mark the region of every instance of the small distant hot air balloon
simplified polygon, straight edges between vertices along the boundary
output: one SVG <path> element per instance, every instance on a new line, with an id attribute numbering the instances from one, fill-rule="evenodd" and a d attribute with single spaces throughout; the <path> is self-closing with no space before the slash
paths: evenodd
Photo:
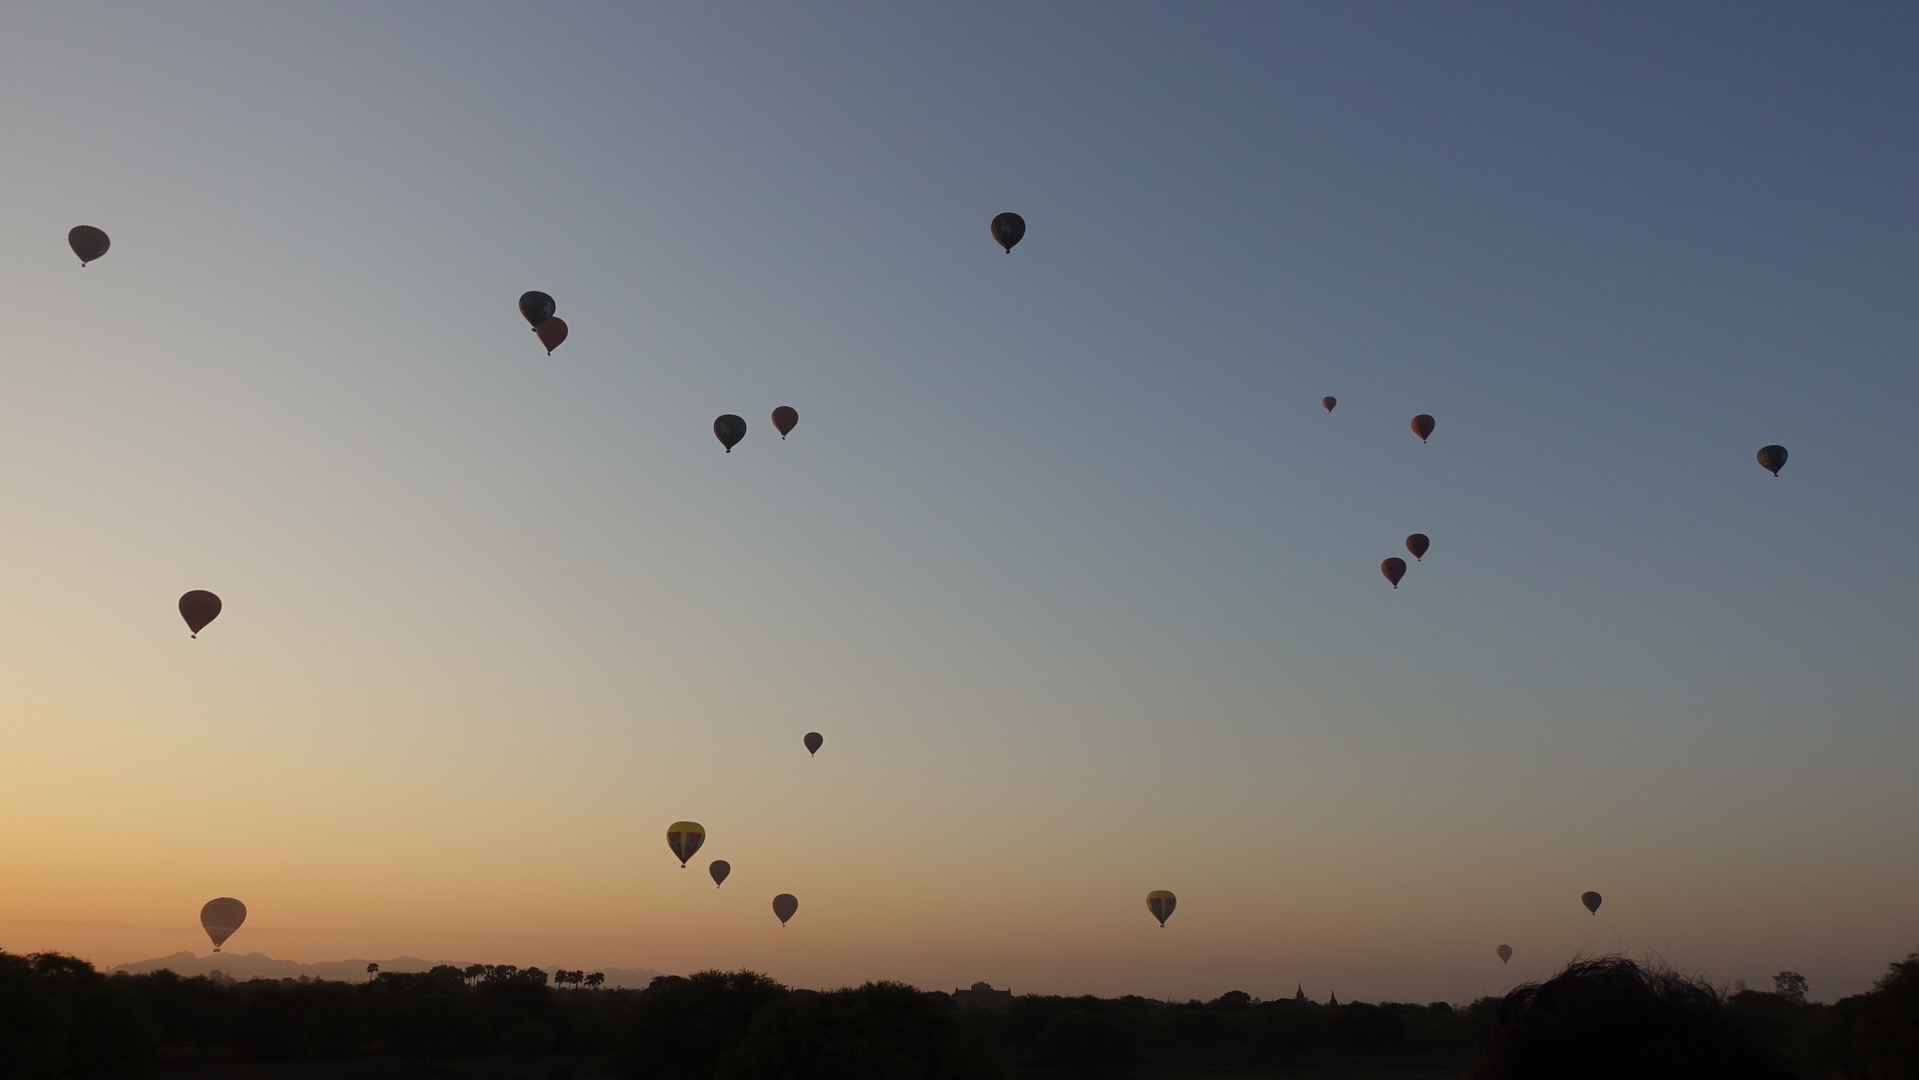
<path id="1" fill-rule="evenodd" d="M 550 355 L 568 337 L 568 325 L 557 316 L 551 316 L 540 323 L 534 328 L 538 339 Z"/>
<path id="2" fill-rule="evenodd" d="M 1389 557 L 1383 561 L 1380 567 L 1382 574 L 1392 583 L 1394 590 L 1405 573 L 1407 568 L 1403 560 L 1397 557 Z"/>
<path id="3" fill-rule="evenodd" d="M 783 440 L 796 427 L 799 418 L 796 410 L 789 406 L 779 406 L 772 413 L 772 423 L 779 432 Z"/>
<path id="4" fill-rule="evenodd" d="M 797 910 L 798 904 L 797 898 L 791 894 L 782 893 L 773 898 L 772 907 L 774 912 L 783 926 L 793 917 Z"/>
<path id="5" fill-rule="evenodd" d="M 709 872 L 717 888 L 722 885 L 724 881 L 730 873 L 730 864 L 723 860 L 714 860 L 709 867 Z"/>
<path id="6" fill-rule="evenodd" d="M 1423 555 L 1428 551 L 1430 544 L 1429 538 L 1424 533 L 1415 533 L 1408 536 L 1405 543 L 1409 552 L 1415 556 L 1416 561 L 1423 559 Z"/>
<path id="7" fill-rule="evenodd" d="M 803 743 L 808 750 L 810 755 L 816 754 L 823 744 L 823 737 L 820 733 L 814 732 L 808 732 L 803 739 Z"/>
<path id="8" fill-rule="evenodd" d="M 1786 463 L 1788 455 L 1786 448 L 1780 445 L 1774 444 L 1763 447 L 1758 451 L 1757 459 L 1761 466 L 1768 469 L 1776 478 Z"/>
<path id="9" fill-rule="evenodd" d="M 1496 953 L 1503 963 L 1508 963 L 1514 952 L 1510 945 L 1502 944 L 1496 947 Z"/>
<path id="10" fill-rule="evenodd" d="M 1427 414 L 1419 414 L 1412 419 L 1411 424 L 1412 430 L 1425 442 L 1435 429 L 1435 421 L 1433 417 Z"/>
<path id="11" fill-rule="evenodd" d="M 703 826 L 696 822 L 680 821 L 671 825 L 666 833 L 669 849 L 680 859 L 683 869 L 688 860 L 692 858 L 702 845 L 706 835 Z"/>
<path id="12" fill-rule="evenodd" d="M 213 943 L 214 952 L 219 952 L 224 943 L 243 923 L 247 914 L 245 905 L 239 900 L 228 897 L 220 897 L 209 901 L 203 906 L 200 917 L 203 928 Z"/>
<path id="13" fill-rule="evenodd" d="M 1146 896 L 1146 904 L 1149 911 L 1158 921 L 1162 928 L 1173 913 L 1177 903 L 1176 894 L 1165 890 L 1153 890 Z"/>
<path id="14" fill-rule="evenodd" d="M 1322 405 L 1325 411 L 1329 412 L 1333 411 L 1337 403 L 1337 399 L 1331 396 L 1327 396 L 1322 399 Z"/>
<path id="15" fill-rule="evenodd" d="M 528 291 L 519 298 L 519 310 L 530 326 L 536 329 L 556 314 L 556 303 L 551 296 L 539 291 Z"/>
<path id="16" fill-rule="evenodd" d="M 1602 902 L 1602 898 L 1600 894 L 1594 891 L 1587 891 L 1581 895 L 1581 901 L 1588 911 L 1595 915 Z"/>
<path id="17" fill-rule="evenodd" d="M 181 595 L 178 604 L 179 612 L 189 627 L 191 636 L 196 637 L 199 632 L 219 615 L 222 609 L 222 602 L 218 596 L 206 590 L 193 590 Z"/>
<path id="18" fill-rule="evenodd" d="M 105 232 L 96 227 L 88 225 L 79 225 L 69 231 L 69 246 L 82 262 L 83 267 L 88 263 L 102 257 L 110 248 L 110 240 Z"/>
<path id="19" fill-rule="evenodd" d="M 724 414 L 715 419 L 713 426 L 714 434 L 722 443 L 727 453 L 742 440 L 746 432 L 746 423 L 742 417 L 734 414 Z"/>
<path id="20" fill-rule="evenodd" d="M 991 222 L 991 232 L 994 240 L 1000 244 L 1009 255 L 1011 250 L 1023 237 L 1027 227 L 1023 219 L 1018 213 L 1006 212 L 998 215 Z"/>

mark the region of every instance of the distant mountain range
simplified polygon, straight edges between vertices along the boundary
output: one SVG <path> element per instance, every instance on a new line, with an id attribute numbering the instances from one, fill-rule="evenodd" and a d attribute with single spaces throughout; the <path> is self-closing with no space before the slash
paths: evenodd
<path id="1" fill-rule="evenodd" d="M 317 980 L 348 982 L 365 982 L 370 978 L 367 969 L 368 963 L 377 963 L 381 972 L 424 972 L 442 963 L 463 969 L 469 965 L 465 962 L 428 961 L 406 956 L 382 960 L 352 959 L 307 964 L 273 958 L 261 953 L 221 953 L 202 956 L 184 950 L 170 956 L 118 965 L 110 971 L 142 974 L 169 969 L 182 976 L 206 975 L 218 972 L 238 981 L 256 979 L 294 979 L 305 977 Z M 646 969 L 601 968 L 607 988 L 644 988 L 661 973 Z M 554 969 L 542 968 L 550 977 Z"/>

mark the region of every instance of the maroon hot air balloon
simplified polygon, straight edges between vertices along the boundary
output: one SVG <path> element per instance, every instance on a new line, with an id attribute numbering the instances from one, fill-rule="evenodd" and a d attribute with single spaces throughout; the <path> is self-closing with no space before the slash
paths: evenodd
<path id="1" fill-rule="evenodd" d="M 1397 588 L 1399 582 L 1403 577 L 1407 569 L 1406 565 L 1402 559 L 1395 557 L 1390 557 L 1383 561 L 1380 567 L 1382 574 L 1392 583 L 1393 589 Z"/>
<path id="2" fill-rule="evenodd" d="M 730 874 L 730 864 L 724 860 L 714 860 L 709 867 L 709 872 L 716 885 L 717 889 Z"/>
<path id="3" fill-rule="evenodd" d="M 1425 442 L 1433 432 L 1436 427 L 1434 417 L 1423 413 L 1414 417 L 1411 423 L 1412 430 Z"/>
<path id="4" fill-rule="evenodd" d="M 774 898 L 772 904 L 773 910 L 783 926 L 793 917 L 797 910 L 798 904 L 797 898 L 791 894 L 781 893 Z"/>
<path id="5" fill-rule="evenodd" d="M 797 425 L 799 418 L 797 411 L 789 406 L 780 406 L 773 411 L 771 419 L 775 427 L 779 432 L 783 440 Z"/>
<path id="6" fill-rule="evenodd" d="M 823 736 L 817 732 L 808 732 L 803 739 L 803 743 L 808 750 L 810 755 L 816 754 L 823 744 Z"/>
<path id="7" fill-rule="evenodd" d="M 544 320 L 534 328 L 540 342 L 546 349 L 549 355 L 565 340 L 568 334 L 568 326 L 560 317 L 553 316 Z"/>
<path id="8" fill-rule="evenodd" d="M 1429 538 L 1423 533 L 1413 533 L 1406 538 L 1405 544 L 1409 552 L 1414 555 L 1416 561 L 1423 559 L 1423 555 L 1429 550 L 1430 542 Z"/>
<path id="9" fill-rule="evenodd" d="M 222 603 L 219 597 L 210 591 L 202 590 L 193 590 L 181 595 L 178 604 L 179 612 L 189 627 L 191 636 L 196 637 L 199 632 L 219 615 L 222 609 Z"/>
<path id="10" fill-rule="evenodd" d="M 1333 411 L 1337 403 L 1337 398 L 1330 396 L 1322 398 L 1322 405 L 1325 411 L 1329 412 Z"/>

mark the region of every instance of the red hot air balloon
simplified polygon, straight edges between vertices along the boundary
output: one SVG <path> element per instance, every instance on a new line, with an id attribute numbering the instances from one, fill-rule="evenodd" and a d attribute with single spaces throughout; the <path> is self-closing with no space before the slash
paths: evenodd
<path id="1" fill-rule="evenodd" d="M 746 423 L 742 417 L 734 414 L 725 414 L 716 418 L 713 427 L 715 435 L 722 443 L 727 453 L 742 440 L 746 432 Z"/>
<path id="2" fill-rule="evenodd" d="M 1419 414 L 1412 419 L 1411 424 L 1412 430 L 1425 442 L 1433 432 L 1436 426 L 1434 418 L 1427 414 Z"/>
<path id="3" fill-rule="evenodd" d="M 790 894 L 783 893 L 778 895 L 773 899 L 772 906 L 774 912 L 783 926 L 793 917 L 797 910 L 798 904 L 797 898 Z"/>
<path id="4" fill-rule="evenodd" d="M 1430 542 L 1428 537 L 1422 533 L 1415 533 L 1408 536 L 1405 543 L 1409 552 L 1415 556 L 1416 561 L 1422 560 L 1425 553 L 1429 550 Z"/>
<path id="5" fill-rule="evenodd" d="M 1595 891 L 1587 891 L 1581 895 L 1581 902 L 1589 912 L 1595 915 L 1602 902 L 1602 896 Z"/>
<path id="6" fill-rule="evenodd" d="M 218 596 L 206 590 L 193 590 L 181 595 L 178 604 L 179 612 L 189 627 L 191 636 L 196 637 L 199 632 L 219 615 L 222 609 L 222 602 Z"/>
<path id="7" fill-rule="evenodd" d="M 730 873 L 730 864 L 724 860 L 714 860 L 709 867 L 709 872 L 717 888 L 721 886 Z"/>
<path id="8" fill-rule="evenodd" d="M 1000 244 L 1008 254 L 1023 237 L 1027 227 L 1023 219 L 1018 213 L 1006 212 L 998 215 L 991 222 L 991 232 L 994 240 Z"/>
<path id="9" fill-rule="evenodd" d="M 102 257 L 110 248 L 110 240 L 103 230 L 90 225 L 81 225 L 73 228 L 69 234 L 69 246 L 82 262 L 83 267 L 88 263 Z"/>
<path id="10" fill-rule="evenodd" d="M 1393 589 L 1397 588 L 1399 582 L 1403 577 L 1407 569 L 1406 565 L 1402 559 L 1395 557 L 1390 557 L 1383 561 L 1380 567 L 1382 574 L 1392 583 Z"/>
<path id="11" fill-rule="evenodd" d="M 820 733 L 814 732 L 809 732 L 804 736 L 803 743 L 808 750 L 810 755 L 816 754 L 823 744 L 823 737 Z"/>
<path id="12" fill-rule="evenodd" d="M 1321 403 L 1325 411 L 1332 412 L 1336 406 L 1337 402 L 1336 397 L 1328 396 L 1323 398 Z"/>
<path id="13" fill-rule="evenodd" d="M 797 425 L 799 418 L 797 411 L 789 406 L 780 406 L 773 411 L 771 419 L 773 424 L 780 434 L 783 440 Z"/>
<path id="14" fill-rule="evenodd" d="M 544 320 L 535 327 L 535 331 L 541 344 L 545 347 L 549 355 L 568 337 L 568 325 L 556 315 Z"/>

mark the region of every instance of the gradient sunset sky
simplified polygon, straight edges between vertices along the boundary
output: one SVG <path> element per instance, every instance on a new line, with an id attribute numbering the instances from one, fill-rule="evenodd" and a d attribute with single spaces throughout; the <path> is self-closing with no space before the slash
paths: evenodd
<path id="1" fill-rule="evenodd" d="M 1919 6 L 1904 4 L 80 4 L 10 4 L 0 44 L 0 499 L 0 575 L 0 949 L 69 951 L 104 965 L 208 947 L 199 905 L 231 894 L 251 909 L 228 948 L 306 961 L 399 956 L 572 967 L 753 968 L 800 987 L 885 979 L 1059 993 L 1465 1000 L 1550 971 L 1579 951 L 1654 956 L 1726 982 L 1800 970 L 1820 1000 L 1857 992 L 1919 943 L 1919 449 Z M 572 337 L 547 358 L 514 306 L 529 288 L 553 294 Z M 187 589 L 217 591 L 226 611 L 194 642 L 174 608 Z M 665 826 L 690 817 L 711 834 L 688 870 L 666 851 Z M 1433 542 L 1396 591 L 1377 569 L 1416 530 Z M 111 253 L 83 270 L 64 241 L 83 222 L 111 234 Z M 986 229 L 1006 209 L 1030 227 L 1009 257 Z M 750 425 L 730 456 L 710 430 L 729 411 Z M 1180 899 L 1163 931 L 1143 905 L 1161 887 Z M 1777 480 L 1753 458 L 1769 442 L 1792 452 Z M 782 403 L 802 418 L 784 443 L 766 419 Z M 768 907 L 778 891 L 802 903 L 783 930 Z"/>

